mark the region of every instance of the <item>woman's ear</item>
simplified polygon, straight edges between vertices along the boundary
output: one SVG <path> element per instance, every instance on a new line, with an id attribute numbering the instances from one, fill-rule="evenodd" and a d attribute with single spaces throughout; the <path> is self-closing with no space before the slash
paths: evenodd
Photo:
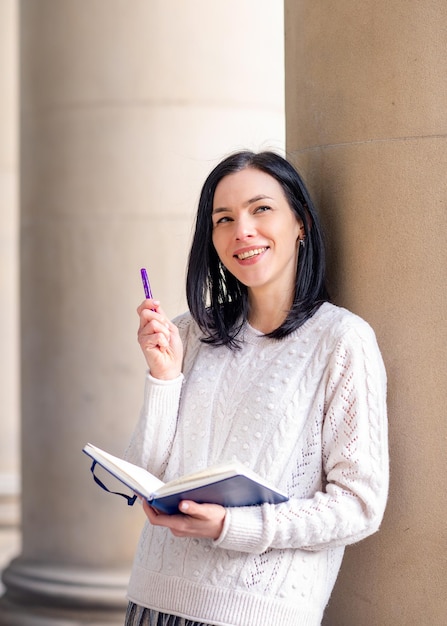
<path id="1" fill-rule="evenodd" d="M 304 240 L 305 236 L 305 230 L 303 221 L 300 219 L 298 220 L 299 228 L 299 233 L 297 239 L 297 243 L 298 243 L 303 240 Z"/>

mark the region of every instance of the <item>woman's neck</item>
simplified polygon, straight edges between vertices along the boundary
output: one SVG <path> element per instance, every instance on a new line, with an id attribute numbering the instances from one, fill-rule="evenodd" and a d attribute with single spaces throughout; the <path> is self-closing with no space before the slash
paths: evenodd
<path id="1" fill-rule="evenodd" d="M 249 294 L 249 308 L 248 321 L 251 326 L 262 333 L 267 334 L 273 331 L 283 323 L 287 316 L 293 300 L 289 296 L 281 298 L 261 297 Z"/>

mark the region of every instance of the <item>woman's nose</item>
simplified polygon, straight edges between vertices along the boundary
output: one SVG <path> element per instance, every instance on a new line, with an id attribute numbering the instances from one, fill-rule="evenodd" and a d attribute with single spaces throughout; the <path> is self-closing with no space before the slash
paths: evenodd
<path id="1" fill-rule="evenodd" d="M 255 227 L 252 219 L 248 216 L 244 216 L 238 218 L 235 223 L 235 235 L 236 239 L 244 239 L 253 236 L 255 233 Z"/>

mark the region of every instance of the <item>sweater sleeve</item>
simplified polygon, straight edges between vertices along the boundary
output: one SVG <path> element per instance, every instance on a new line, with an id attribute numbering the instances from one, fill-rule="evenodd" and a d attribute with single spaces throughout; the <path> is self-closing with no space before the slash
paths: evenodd
<path id="1" fill-rule="evenodd" d="M 148 371 L 146 377 L 144 391 L 144 400 L 139 419 L 133 432 L 125 454 L 125 459 L 148 470 L 155 475 L 162 478 L 168 461 L 176 430 L 177 418 L 183 379 L 183 374 L 173 380 L 165 381 L 153 378 Z"/>
<path id="2" fill-rule="evenodd" d="M 228 508 L 222 535 L 214 542 L 218 547 L 246 552 L 261 553 L 270 548 L 282 549 L 293 548 L 316 550 L 354 543 L 377 531 L 383 516 L 388 492 L 388 455 L 386 405 L 386 376 L 381 356 L 372 329 L 364 322 L 350 328 L 339 341 L 330 356 L 326 371 L 324 413 L 318 452 L 321 457 L 322 485 L 313 496 L 305 499 L 293 498 L 281 505 L 265 505 L 258 507 Z"/>
<path id="3" fill-rule="evenodd" d="M 136 425 L 124 455 L 125 459 L 146 469 L 162 480 L 169 459 L 176 431 L 182 388 L 184 380 L 183 373 L 174 380 L 161 380 L 154 378 L 147 370 L 145 381 L 143 405 Z M 189 347 L 191 332 L 191 316 L 187 312 L 172 320 L 178 326 L 184 349 L 185 359 L 192 352 Z"/>

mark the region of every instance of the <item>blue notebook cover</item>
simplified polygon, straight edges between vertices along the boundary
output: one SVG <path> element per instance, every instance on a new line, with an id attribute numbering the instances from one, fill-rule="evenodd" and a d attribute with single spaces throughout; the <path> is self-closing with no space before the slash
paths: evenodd
<path id="1" fill-rule="evenodd" d="M 258 505 L 265 503 L 278 504 L 288 500 L 286 495 L 257 482 L 246 476 L 239 474 L 207 485 L 180 491 L 172 495 L 156 496 L 150 501 L 152 506 L 165 513 L 171 514 L 178 513 L 178 506 L 181 500 L 190 500 L 199 503 L 208 503 L 219 504 L 225 507 L 247 506 Z"/>

